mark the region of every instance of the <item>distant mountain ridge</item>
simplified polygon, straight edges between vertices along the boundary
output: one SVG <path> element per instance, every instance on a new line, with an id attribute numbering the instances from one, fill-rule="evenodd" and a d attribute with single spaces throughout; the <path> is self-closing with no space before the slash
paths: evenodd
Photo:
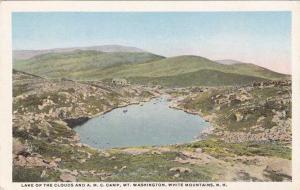
<path id="1" fill-rule="evenodd" d="M 232 64 L 236 64 L 243 63 L 243 62 L 231 59 L 226 59 L 222 60 L 215 60 L 215 62 L 222 64 L 231 65 Z"/>
<path id="2" fill-rule="evenodd" d="M 63 48 L 59 48 L 40 50 L 14 50 L 13 53 L 13 58 L 17 60 L 20 60 L 29 59 L 35 56 L 45 54 L 52 53 L 56 53 L 71 52 L 77 50 L 91 50 L 103 52 L 146 52 L 143 50 L 135 47 L 116 45 L 100 45 L 102 46 L 97 46 L 79 47 Z"/>

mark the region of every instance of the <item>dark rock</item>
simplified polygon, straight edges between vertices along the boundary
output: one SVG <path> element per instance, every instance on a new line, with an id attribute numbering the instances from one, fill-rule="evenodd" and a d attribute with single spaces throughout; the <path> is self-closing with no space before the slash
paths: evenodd
<path id="1" fill-rule="evenodd" d="M 79 125 L 81 125 L 88 121 L 90 118 L 88 117 L 80 117 L 78 118 L 70 118 L 64 119 L 64 120 L 70 128 L 73 128 Z"/>

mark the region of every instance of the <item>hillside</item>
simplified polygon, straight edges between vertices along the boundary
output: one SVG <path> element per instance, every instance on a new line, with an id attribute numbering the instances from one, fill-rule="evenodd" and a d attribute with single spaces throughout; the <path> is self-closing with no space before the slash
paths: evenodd
<path id="1" fill-rule="evenodd" d="M 252 76 L 242 75 L 231 73 L 226 73 L 214 70 L 200 70 L 199 71 L 186 73 L 173 76 L 151 77 L 132 77 L 128 78 L 129 82 L 136 84 L 157 84 L 168 87 L 175 87 L 196 86 L 229 86 L 234 84 L 237 85 L 243 85 L 251 83 L 253 81 L 262 81 L 267 79 Z"/>
<path id="2" fill-rule="evenodd" d="M 246 84 L 254 81 L 269 80 L 275 80 L 289 78 L 289 75 L 280 74 L 256 65 L 247 63 L 223 64 L 218 63 L 203 57 L 190 55 L 165 58 L 161 56 L 145 52 L 101 52 L 93 50 L 76 50 L 71 52 L 57 53 L 49 53 L 41 55 L 25 60 L 16 60 L 13 67 L 18 70 L 50 78 L 60 78 L 64 77 L 76 80 L 109 80 L 113 78 L 125 78 L 132 82 L 137 83 L 145 84 L 145 82 L 154 84 L 158 84 L 168 86 L 180 86 L 203 85 L 213 86 L 228 85 L 235 85 Z"/>
<path id="3" fill-rule="evenodd" d="M 13 182 L 110 182 L 130 181 L 143 182 L 185 181 L 189 182 L 226 181 L 270 182 L 270 181 L 292 181 L 291 158 L 291 81 L 275 81 L 259 82 L 247 86 L 214 88 L 198 87 L 163 89 L 134 85 L 117 86 L 99 81 L 90 81 L 86 82 L 67 80 L 47 79 L 13 70 L 13 124 L 12 128 L 13 138 L 13 147 L 12 156 L 13 160 L 12 175 Z M 113 109 L 135 103 L 140 103 L 165 94 L 169 94 L 172 107 L 202 116 L 213 125 L 214 129 L 206 138 L 182 144 L 158 146 L 151 146 L 105 149 L 96 149 L 82 143 L 78 134 L 73 130 L 74 124 L 86 119 L 104 114 Z"/>
<path id="4" fill-rule="evenodd" d="M 91 50 L 103 52 L 144 52 L 144 51 L 138 48 L 126 46 L 116 45 L 104 45 L 100 46 L 95 46 L 83 47 L 63 48 L 48 49 L 42 50 L 15 50 L 13 51 L 13 55 L 14 59 L 19 60 L 29 59 L 35 56 L 50 53 L 56 53 L 71 52 L 75 50 Z"/>
<path id="5" fill-rule="evenodd" d="M 14 63 L 14 68 L 18 70 L 47 77 L 53 78 L 70 77 L 70 76 L 95 70 L 103 70 L 103 68 L 108 67 L 125 64 L 136 64 L 143 63 L 151 61 L 155 61 L 163 58 L 164 57 L 153 54 L 144 52 L 101 52 L 93 50 L 88 50 L 84 51 L 80 50 L 76 50 L 71 52 L 57 53 L 49 53 L 41 55 L 36 56 L 30 59 L 24 60 L 16 60 Z"/>
<path id="6" fill-rule="evenodd" d="M 194 72 L 202 70 L 213 70 L 228 73 L 251 76 L 256 77 L 268 79 L 277 79 L 287 77 L 287 75 L 282 74 L 274 72 L 264 68 L 257 66 L 253 64 L 242 64 L 226 65 L 220 64 L 203 57 L 188 55 L 190 56 L 182 56 L 174 57 L 163 59 L 156 61 L 138 65 L 124 65 L 120 67 L 114 67 L 103 70 L 93 70 L 86 73 L 81 73 L 82 80 L 83 78 L 95 76 L 103 78 L 122 77 L 126 78 L 131 77 L 155 77 L 174 76 L 187 73 Z"/>

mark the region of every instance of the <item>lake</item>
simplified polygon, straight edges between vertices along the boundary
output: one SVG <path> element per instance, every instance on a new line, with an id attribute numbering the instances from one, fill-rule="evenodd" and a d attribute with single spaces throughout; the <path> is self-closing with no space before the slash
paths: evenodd
<path id="1" fill-rule="evenodd" d="M 87 144 L 93 147 L 104 149 L 120 147 L 142 146 L 155 145 L 165 145 L 185 143 L 193 141 L 201 132 L 203 130 L 209 127 L 209 123 L 205 122 L 200 116 L 187 113 L 181 110 L 169 108 L 169 103 L 165 97 L 161 97 L 138 105 L 131 105 L 124 107 L 115 109 L 103 115 L 90 119 L 85 123 L 73 129 L 80 135 L 81 143 Z"/>

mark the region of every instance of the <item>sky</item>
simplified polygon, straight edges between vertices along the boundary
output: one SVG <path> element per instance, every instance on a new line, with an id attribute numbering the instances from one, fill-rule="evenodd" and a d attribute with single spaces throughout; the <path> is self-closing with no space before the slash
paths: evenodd
<path id="1" fill-rule="evenodd" d="M 12 35 L 13 49 L 44 49 L 70 47 L 88 46 L 114 44 L 137 47 L 153 53 L 169 57 L 183 55 L 199 55 L 213 60 L 226 59 L 232 59 L 255 64 L 283 73 L 291 73 L 291 16 L 290 12 L 28 12 L 26 13 L 18 12 L 12 14 Z"/>

